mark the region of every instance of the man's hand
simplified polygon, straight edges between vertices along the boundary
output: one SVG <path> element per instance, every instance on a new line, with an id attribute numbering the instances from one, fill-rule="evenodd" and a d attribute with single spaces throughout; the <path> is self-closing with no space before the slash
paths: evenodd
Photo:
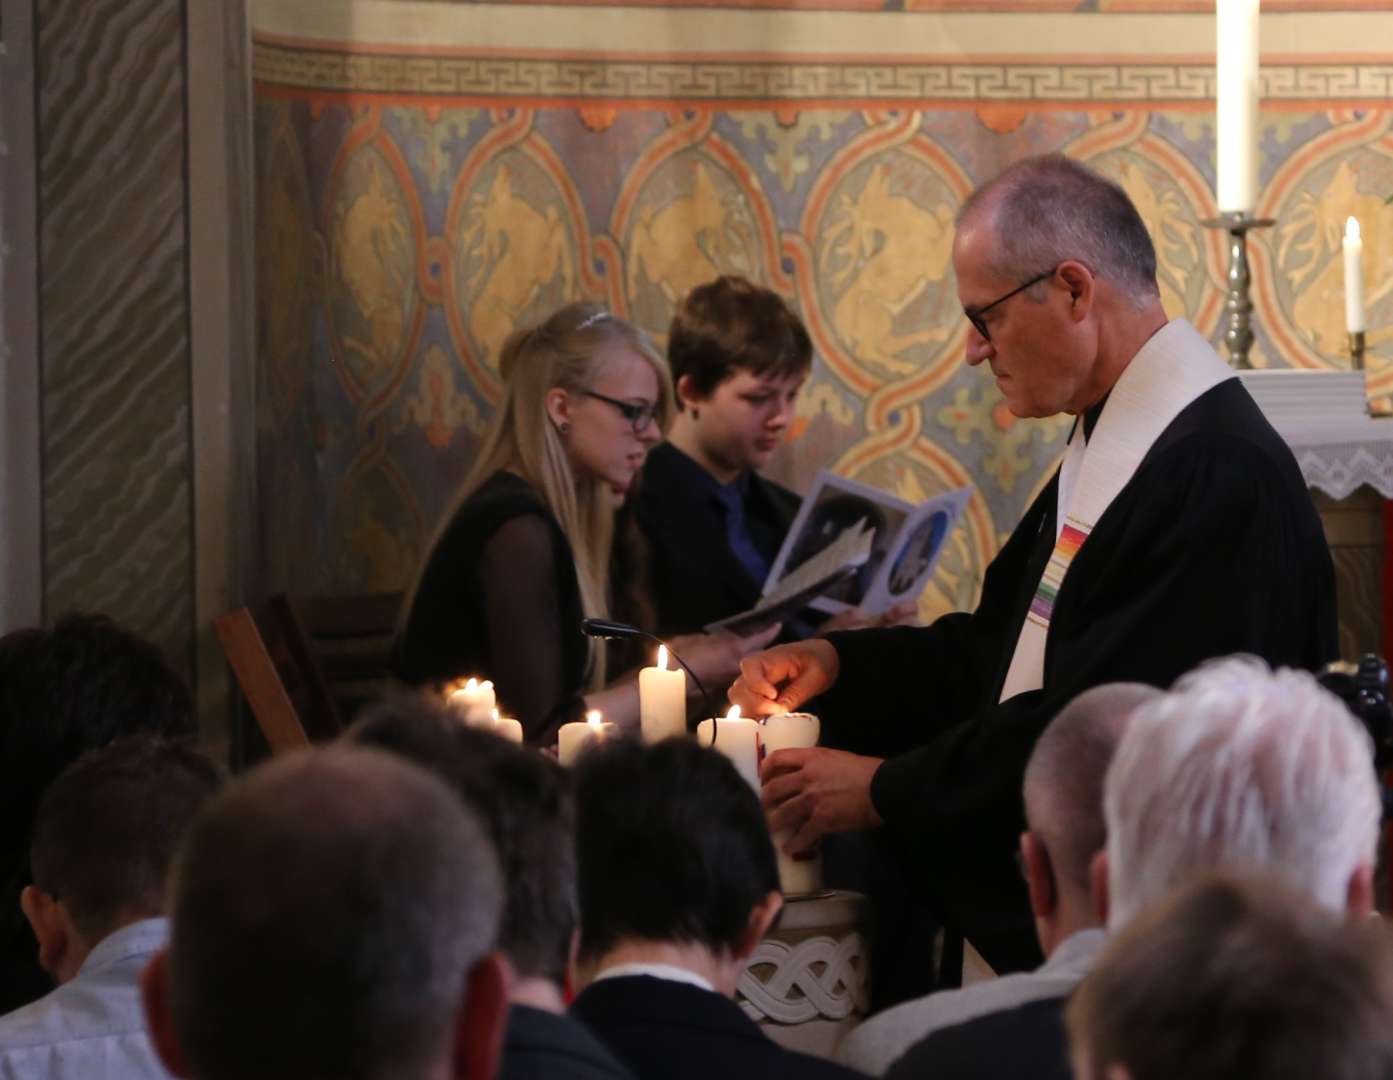
<path id="1" fill-rule="evenodd" d="M 767 715 L 795 710 L 804 702 L 830 688 L 836 680 L 840 661 L 834 647 L 822 638 L 805 641 L 782 645 L 746 658 L 740 664 L 740 674 L 728 691 L 729 700 L 749 716 Z"/>
<path id="2" fill-rule="evenodd" d="M 883 823 L 870 798 L 871 779 L 883 760 L 824 748 L 779 750 L 769 755 L 761 768 L 762 800 L 768 812 L 771 832 L 777 835 L 792 832 L 782 845 L 786 853 L 793 855 L 808 849 L 823 835 L 873 827 Z"/>

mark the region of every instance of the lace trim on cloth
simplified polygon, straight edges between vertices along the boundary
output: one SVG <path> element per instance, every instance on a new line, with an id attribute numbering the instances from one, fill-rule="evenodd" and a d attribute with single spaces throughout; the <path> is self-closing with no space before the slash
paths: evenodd
<path id="1" fill-rule="evenodd" d="M 1308 486 L 1319 490 L 1336 501 L 1346 498 L 1362 485 L 1367 485 L 1386 499 L 1393 499 L 1393 441 L 1380 441 L 1312 446 L 1293 446 L 1293 452 Z"/>

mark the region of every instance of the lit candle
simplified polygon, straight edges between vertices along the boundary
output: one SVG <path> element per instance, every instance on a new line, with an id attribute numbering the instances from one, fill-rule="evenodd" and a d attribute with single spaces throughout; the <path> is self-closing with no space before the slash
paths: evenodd
<path id="1" fill-rule="evenodd" d="M 1217 195 L 1219 211 L 1252 211 L 1256 204 L 1257 182 L 1257 124 L 1259 101 L 1259 0 L 1218 0 L 1216 26 Z"/>
<path id="2" fill-rule="evenodd" d="M 757 792 L 759 788 L 758 769 L 758 724 L 754 720 L 741 717 L 739 706 L 732 706 L 725 718 L 702 720 L 698 726 L 697 737 L 700 746 L 713 747 L 727 756 L 742 775 Z"/>
<path id="3" fill-rule="evenodd" d="M 498 709 L 492 709 L 493 729 L 494 733 L 511 742 L 521 744 L 523 740 L 523 729 L 520 721 L 514 718 L 500 716 Z"/>
<path id="4" fill-rule="evenodd" d="M 455 714 L 468 725 L 488 727 L 492 726 L 493 714 L 496 704 L 496 695 L 491 681 L 470 678 L 464 684 L 453 691 L 448 698 L 448 706 Z"/>
<path id="5" fill-rule="evenodd" d="M 1352 216 L 1347 218 L 1345 235 L 1343 241 L 1345 310 L 1347 331 L 1351 333 L 1363 332 L 1366 328 L 1364 306 L 1362 264 L 1362 239 L 1358 220 Z"/>
<path id="6" fill-rule="evenodd" d="M 818 717 L 808 713 L 787 713 L 768 716 L 762 725 L 760 735 L 760 759 L 781 749 L 814 747 L 817 743 L 821 726 Z M 792 856 L 786 854 L 783 848 L 792 833 L 786 830 L 773 835 L 776 852 L 781 890 L 788 896 L 820 892 L 823 888 L 821 856 L 815 849 L 798 853 Z"/>
<path id="7" fill-rule="evenodd" d="M 650 745 L 668 737 L 684 735 L 686 731 L 686 676 L 682 670 L 668 670 L 668 651 L 666 645 L 659 645 L 655 667 L 644 667 L 639 674 L 640 724 L 643 741 Z"/>
<path id="8" fill-rule="evenodd" d="M 558 731 L 558 758 L 561 765 L 571 766 L 589 743 L 602 741 L 614 734 L 615 727 L 613 723 L 603 721 L 601 710 L 591 710 L 586 713 L 586 721 L 563 724 Z"/>

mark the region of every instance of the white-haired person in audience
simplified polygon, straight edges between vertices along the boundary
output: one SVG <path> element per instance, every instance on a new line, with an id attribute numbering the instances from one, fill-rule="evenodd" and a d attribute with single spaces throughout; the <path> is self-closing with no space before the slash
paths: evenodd
<path id="1" fill-rule="evenodd" d="M 1080 1080 L 1291 1080 L 1384 1080 L 1393 1075 L 1393 955 L 1385 928 L 1372 922 L 1347 922 L 1277 881 L 1201 877 L 1160 905 L 1149 907 L 1119 934 L 1069 1004 L 1067 1018 L 1075 1076 Z"/>
<path id="2" fill-rule="evenodd" d="M 1240 656 L 1209 662 L 1181 678 L 1170 691 L 1134 711 L 1108 772 L 1104 789 L 1105 851 L 1094 858 L 1092 887 L 1110 933 L 1120 930 L 1140 911 L 1201 873 L 1217 870 L 1271 874 L 1331 912 L 1361 919 L 1373 909 L 1372 876 L 1381 812 L 1371 739 L 1343 703 L 1305 672 L 1289 669 L 1270 670 L 1260 659 Z M 905 1054 L 887 1074 L 893 1078 L 950 1074 L 960 1078 L 1018 1076 L 1022 1050 L 1029 1048 L 1032 1077 L 1070 1077 L 1062 1020 L 1063 998 L 1036 1001 L 937 1032 Z"/>
<path id="3" fill-rule="evenodd" d="M 165 1064 L 175 1076 L 214 1080 L 491 1080 L 496 1074 L 506 1014 L 507 964 L 494 950 L 504 892 L 498 860 L 478 819 L 440 778 L 382 751 L 337 746 L 280 757 L 233 782 L 200 813 L 177 857 L 170 884 L 171 936 L 168 950 L 157 955 L 141 979 L 152 1038 Z"/>
<path id="4" fill-rule="evenodd" d="M 1103 945 L 1106 936 L 1090 888 L 1091 863 L 1106 839 L 1102 805 L 1104 777 L 1127 721 L 1137 707 L 1161 694 L 1156 688 L 1137 683 L 1115 683 L 1087 690 L 1068 704 L 1043 732 L 1032 753 L 1024 774 L 1023 797 L 1027 830 L 1020 838 L 1020 859 L 1041 948 L 1048 960 L 1038 969 L 931 994 L 893 1007 L 865 1021 L 843 1042 L 839 1055 L 844 1062 L 871 1075 L 882 1075 L 906 1050 L 936 1030 L 1034 1000 L 1068 995 L 1082 978 Z"/>
<path id="5" fill-rule="evenodd" d="M 1328 909 L 1358 918 L 1370 913 L 1381 807 L 1371 741 L 1362 726 L 1339 699 L 1318 685 L 1310 673 L 1289 669 L 1272 670 L 1254 657 L 1234 657 L 1208 663 L 1179 680 L 1170 693 L 1138 711 L 1117 753 L 1105 786 L 1106 855 L 1094 872 L 1107 880 L 1108 928 L 1118 930 L 1144 907 L 1202 870 L 1251 868 L 1275 875 Z"/>

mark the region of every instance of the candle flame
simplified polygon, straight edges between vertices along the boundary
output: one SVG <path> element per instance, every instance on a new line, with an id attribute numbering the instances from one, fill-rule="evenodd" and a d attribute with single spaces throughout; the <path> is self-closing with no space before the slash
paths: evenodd
<path id="1" fill-rule="evenodd" d="M 467 691 L 472 692 L 477 690 L 479 686 L 479 682 L 476 678 L 470 677 L 464 685 L 464 690 Z"/>
<path id="2" fill-rule="evenodd" d="M 586 716 L 586 720 L 589 725 L 595 728 L 600 727 L 602 720 L 602 711 L 597 709 L 587 711 Z"/>
<path id="3" fill-rule="evenodd" d="M 484 680 L 479 683 L 479 688 L 481 691 L 488 690 L 492 690 L 494 685 L 491 680 Z"/>
<path id="4" fill-rule="evenodd" d="M 499 709 L 495 708 L 491 710 L 492 718 L 495 724 L 499 721 L 500 715 Z"/>
<path id="5" fill-rule="evenodd" d="M 657 654 L 656 667 L 661 670 L 667 670 L 668 664 L 668 651 L 666 645 L 660 645 Z"/>
<path id="6" fill-rule="evenodd" d="M 726 720 L 732 720 L 739 719 L 742 711 L 738 705 L 732 705 L 726 716 Z"/>
<path id="7" fill-rule="evenodd" d="M 1354 240 L 1358 240 L 1362 237 L 1359 222 L 1354 216 L 1347 217 L 1345 239 Z"/>

